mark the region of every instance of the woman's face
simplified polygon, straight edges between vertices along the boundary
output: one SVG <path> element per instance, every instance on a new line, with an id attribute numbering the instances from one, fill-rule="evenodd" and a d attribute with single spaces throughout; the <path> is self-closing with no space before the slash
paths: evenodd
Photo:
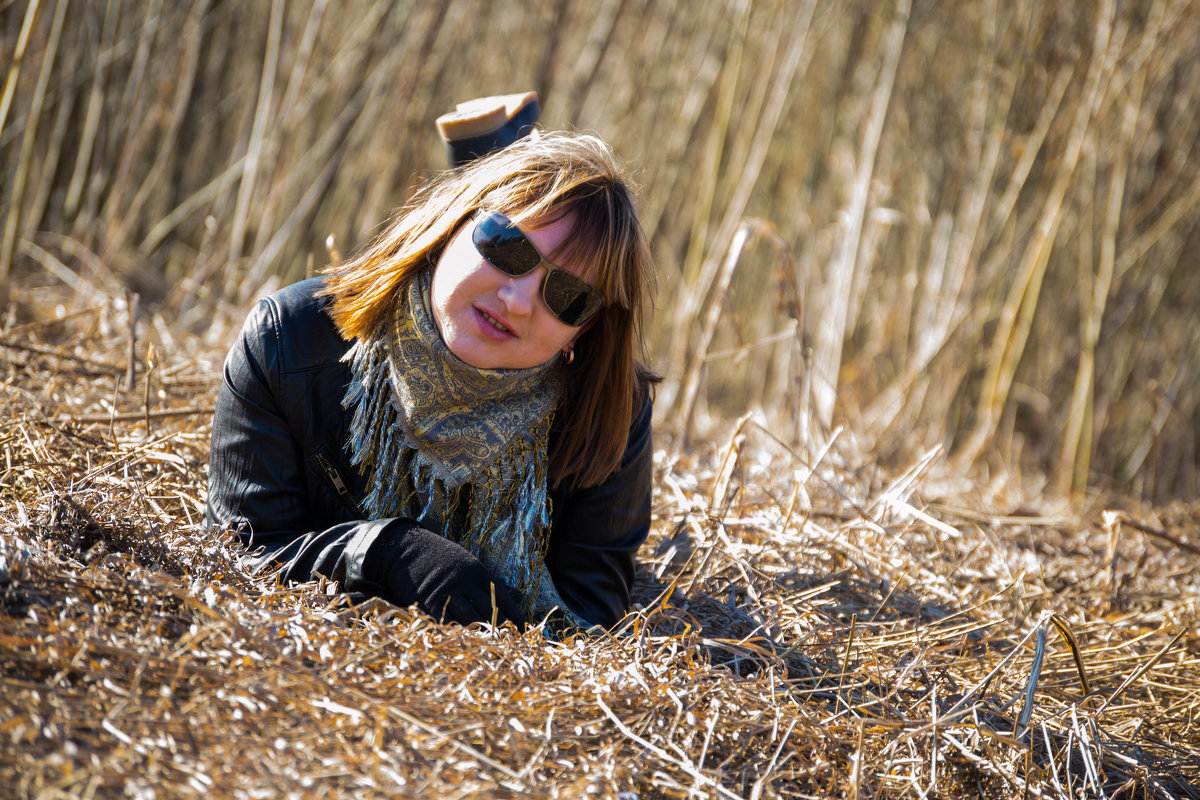
<path id="1" fill-rule="evenodd" d="M 542 265 L 524 275 L 513 278 L 492 266 L 477 251 L 471 237 L 474 224 L 474 218 L 457 232 L 443 252 L 433 274 L 430 299 L 434 318 L 444 342 L 454 355 L 471 366 L 487 369 L 535 367 L 552 359 L 578 336 L 582 329 L 562 323 L 545 305 L 540 291 L 548 269 Z M 573 214 L 568 214 L 546 224 L 526 223 L 520 227 L 527 237 L 543 255 L 554 252 L 572 230 Z M 580 274 L 568 263 L 557 265 L 585 280 L 588 276 Z"/>

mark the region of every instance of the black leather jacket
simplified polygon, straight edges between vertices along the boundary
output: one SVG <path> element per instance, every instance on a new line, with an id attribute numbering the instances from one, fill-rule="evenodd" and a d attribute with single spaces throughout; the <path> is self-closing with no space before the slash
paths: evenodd
<path id="1" fill-rule="evenodd" d="M 346 592 L 383 595 L 383 588 L 364 578 L 363 562 L 369 547 L 389 520 L 366 520 L 357 503 L 364 495 L 364 477 L 349 462 L 347 450 L 349 416 L 340 405 L 351 373 L 341 359 L 349 347 L 325 311 L 331 299 L 314 297 L 322 282 L 318 278 L 287 287 L 259 302 L 247 318 L 238 340 L 227 355 L 214 421 L 206 515 L 209 523 L 235 529 L 244 544 L 255 550 L 250 560 L 256 570 L 282 564 L 284 581 L 305 581 L 317 573 L 337 581 Z M 649 399 L 634 419 L 621 465 L 604 483 L 591 488 L 552 492 L 552 519 L 547 564 L 561 597 L 583 619 L 606 626 L 618 621 L 628 608 L 636 551 L 648 534 L 652 459 Z"/>

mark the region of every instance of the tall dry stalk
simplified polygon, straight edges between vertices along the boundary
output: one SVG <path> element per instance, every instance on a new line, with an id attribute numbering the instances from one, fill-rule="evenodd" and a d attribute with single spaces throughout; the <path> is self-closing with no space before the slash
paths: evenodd
<path id="1" fill-rule="evenodd" d="M 730 43 L 731 55 L 727 58 L 716 92 L 716 107 L 703 159 L 696 203 L 680 280 L 680 302 L 676 305 L 672 330 L 679 332 L 691 329 L 716 279 L 718 265 L 724 263 L 720 257 L 710 253 L 706 259 L 705 247 L 717 189 L 722 158 L 734 121 L 737 84 L 741 74 L 742 55 L 750 21 L 749 3 L 739 7 Z M 681 387 L 684 381 L 690 337 L 679 335 L 672 338 L 668 359 L 668 386 Z M 663 403 L 672 406 L 669 389 Z"/>
<path id="2" fill-rule="evenodd" d="M 650 332 L 656 368 L 667 376 L 656 403 L 662 434 L 676 426 L 699 339 L 714 303 L 722 302 L 692 419 L 737 418 L 754 406 L 787 430 L 836 417 L 876 443 L 883 461 L 945 443 L 956 453 L 1021 454 L 1021 467 L 1056 473 L 1053 486 L 1146 485 L 1166 496 L 1196 485 L 1197 392 L 1188 390 L 1200 364 L 1189 343 L 1187 304 L 1200 302 L 1188 255 L 1200 221 L 1200 91 L 1200 6 L 1180 0 L 1108 4 L 1114 39 L 1100 56 L 1096 7 L 992 2 L 958 7 L 778 0 L 668 0 L 517 6 L 454 0 L 298 0 L 259 7 L 243 4 L 41 0 L 0 13 L 0 53 L 9 65 L 0 102 L 5 258 L 17 279 L 137 289 L 149 307 L 167 302 L 179 327 L 204 327 L 219 307 L 321 267 L 329 234 L 352 252 L 444 157 L 431 120 L 461 99 L 522 88 L 542 90 L 545 127 L 595 130 L 632 165 L 663 288 Z M 722 297 L 716 292 L 728 244 L 743 218 L 765 219 L 777 230 L 807 282 L 805 298 L 780 297 L 776 263 L 751 253 Z M 1107 60 L 1089 106 L 1090 63 L 1076 68 L 1079 55 Z M 29 67 L 43 62 L 56 37 L 58 52 L 47 72 Z M 812 399 L 821 411 L 814 420 L 794 410 Z M 1132 135 L 1124 122 L 1130 102 L 1136 103 Z"/>
<path id="3" fill-rule="evenodd" d="M 39 0 L 31 0 L 26 7 L 21 26 L 6 74 L 4 86 L 0 99 L 0 137 L 4 132 L 8 115 L 16 88 L 34 20 L 39 6 Z"/>
<path id="4" fill-rule="evenodd" d="M 1044 203 L 1031 241 L 1022 253 L 1016 276 L 1001 310 L 997 331 L 993 340 L 976 414 L 974 429 L 959 453 L 960 461 L 969 462 L 977 458 L 995 433 L 1030 332 L 1050 255 L 1064 214 L 1064 199 L 1079 160 L 1087 133 L 1087 129 L 1099 99 L 1102 82 L 1112 68 L 1116 51 L 1123 42 L 1123 36 L 1112 37 L 1114 4 L 1107 0 L 1099 8 L 1095 41 L 1072 124 L 1068 132 L 1063 157 Z"/>
<path id="5" fill-rule="evenodd" d="M 818 323 L 813 358 L 815 406 L 817 417 L 827 426 L 831 424 L 837 395 L 838 373 L 842 360 L 843 343 L 849 326 L 857 315 L 857 309 L 850 309 L 852 288 L 868 265 L 859 258 L 864 219 L 867 213 L 876 158 L 907 27 L 910 0 L 899 0 L 882 45 L 881 62 L 855 162 L 855 171 L 846 208 L 841 212 L 838 248 L 828 272 L 827 300 Z"/>
<path id="6" fill-rule="evenodd" d="M 251 199 L 254 193 L 267 127 L 271 118 L 277 66 L 282 32 L 284 5 L 283 0 L 272 0 L 266 45 L 260 77 L 254 117 L 246 150 L 247 157 L 243 165 L 233 217 L 233 228 L 229 241 L 228 262 L 235 265 L 239 262 L 243 246 L 242 242 L 247 226 Z"/>
<path id="7" fill-rule="evenodd" d="M 1123 205 L 1128 161 L 1118 157 L 1109 183 L 1095 278 L 1090 283 L 1091 293 L 1084 291 L 1089 283 L 1081 279 L 1080 285 L 1087 304 L 1081 336 L 1081 354 L 1072 395 L 1058 468 L 1058 493 L 1081 492 L 1087 486 L 1087 473 L 1090 461 L 1096 362 L 1096 349 L 1115 270 L 1116 242 Z M 1122 126 L 1119 134 L 1120 152 L 1126 152 L 1131 144 L 1142 96 L 1139 76 L 1132 87 L 1124 105 Z M 1081 265 L 1081 271 L 1091 265 Z"/>
<path id="8" fill-rule="evenodd" d="M 42 61 L 28 111 L 19 154 L 7 188 L 7 213 L 0 245 L 0 299 L 7 305 L 12 263 L 17 246 L 26 188 L 34 165 L 33 154 L 41 118 L 66 16 L 68 2 L 61 0 L 56 6 L 50 31 L 42 56 Z M 23 55 L 26 45 L 25 41 L 27 25 L 36 14 L 36 1 L 27 10 L 18 49 Z M 19 62 L 15 61 L 9 72 L 5 93 L 7 99 L 10 81 L 15 84 Z"/>

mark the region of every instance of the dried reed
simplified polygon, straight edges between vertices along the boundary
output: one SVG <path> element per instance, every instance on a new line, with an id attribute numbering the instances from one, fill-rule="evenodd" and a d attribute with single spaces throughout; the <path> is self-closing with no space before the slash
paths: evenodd
<path id="1" fill-rule="evenodd" d="M 378 0 L 241 3 L 31 0 L 21 13 L 0 13 L 0 60 L 8 64 L 0 107 L 4 226 L 0 247 L 0 786 L 17 797 L 347 795 L 482 797 L 1200 797 L 1199 393 L 1200 279 L 1193 254 L 1200 218 L 1200 6 L 1192 2 L 919 4 L 718 0 L 526 4 Z M 241 571 L 235 546 L 201 526 L 209 417 L 222 351 L 248 298 L 321 262 L 328 236 L 352 250 L 440 157 L 430 121 L 458 100 L 516 87 L 541 90 L 546 126 L 598 129 L 637 167 L 664 293 L 651 335 L 668 379 L 660 392 L 653 531 L 639 565 L 635 610 L 616 631 L 549 640 L 535 632 L 438 626 L 406 609 L 349 604 L 324 583 L 288 588 Z M 736 232 L 771 230 L 772 248 L 740 248 Z M 1046 488 L 1087 502 L 1056 506 Z"/>
<path id="2" fill-rule="evenodd" d="M 642 181 L 644 218 L 661 268 L 661 310 L 652 328 L 664 421 L 688 418 L 702 437 L 751 408 L 815 441 L 846 422 L 893 466 L 944 443 L 965 469 L 1020 467 L 1046 473 L 1050 489 L 1079 497 L 1117 487 L 1152 499 L 1192 498 L 1200 491 L 1200 396 L 1192 317 L 1200 292 L 1192 245 L 1200 220 L 1200 162 L 1190 156 L 1200 133 L 1200 5 L 1172 0 L 1070 6 L 991 0 L 960 7 L 826 0 L 719 0 L 533 4 L 351 0 L 334 13 L 326 0 L 263 4 L 42 0 L 0 17 L 0 59 L 9 65 L 0 102 L 0 156 L 4 176 L 0 277 L 113 282 L 169 309 L 179 326 L 200 330 L 223 301 L 247 302 L 271 284 L 301 277 L 324 260 L 322 242 L 330 233 L 353 251 L 406 196 L 418 174 L 442 163 L 431 119 L 463 98 L 526 87 L 541 90 L 546 126 L 597 130 L 631 161 Z M 718 292 L 729 243 L 746 218 L 769 222 L 807 280 L 800 300 L 782 294 L 773 259 L 752 259 Z M 714 361 L 697 352 L 699 326 L 719 311 L 708 352 L 744 354 Z M 703 392 L 692 391 L 703 363 Z"/>
<path id="3" fill-rule="evenodd" d="M 129 313 L 119 297 L 70 312 L 71 295 L 36 290 L 20 298 L 43 316 L 0 337 L 6 378 L 0 404 L 4 472 L 0 481 L 0 781 L 15 797 L 343 795 L 418 797 L 989 797 L 1200 797 L 1200 642 L 1194 632 L 1200 601 L 1194 532 L 1200 509 L 1181 507 L 1147 520 L 1127 511 L 1099 520 L 966 511 L 1017 496 L 983 498 L 940 475 L 935 451 L 890 476 L 870 467 L 846 435 L 825 444 L 811 463 L 747 414 L 722 446 L 656 454 L 653 533 L 642 554 L 633 613 L 612 633 L 580 633 L 552 642 L 537 631 L 439 626 L 415 612 L 376 602 L 352 607 L 325 582 L 287 588 L 240 570 L 234 545 L 200 526 L 209 416 L 193 412 L 213 396 L 220 348 L 162 337 L 152 319 L 142 339 L 159 351 L 149 404 L 142 371 L 134 392 L 120 390 Z M 161 414 L 149 431 L 141 404 Z"/>

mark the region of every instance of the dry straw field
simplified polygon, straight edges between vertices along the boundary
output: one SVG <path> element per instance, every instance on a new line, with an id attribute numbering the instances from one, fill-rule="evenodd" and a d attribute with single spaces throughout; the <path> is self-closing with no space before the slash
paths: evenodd
<path id="1" fill-rule="evenodd" d="M 1200 325 L 1200 157 L 1200 5 L 1190 0 L 1076 3 L 638 0 L 526 3 L 377 0 L 0 0 L 2 235 L 0 242 L 0 797 L 892 798 L 1200 798 Z M 252 299 L 327 262 L 327 239 L 352 250 L 443 156 L 431 120 L 462 98 L 527 88 L 541 92 L 544 125 L 599 131 L 634 167 L 661 280 L 652 340 L 658 370 L 654 521 L 640 560 L 634 610 L 617 629 L 550 640 L 537 631 L 439 626 L 407 608 L 348 605 L 329 584 L 286 586 L 242 572 L 229 537 L 201 526 L 211 413 L 223 352 Z"/>

